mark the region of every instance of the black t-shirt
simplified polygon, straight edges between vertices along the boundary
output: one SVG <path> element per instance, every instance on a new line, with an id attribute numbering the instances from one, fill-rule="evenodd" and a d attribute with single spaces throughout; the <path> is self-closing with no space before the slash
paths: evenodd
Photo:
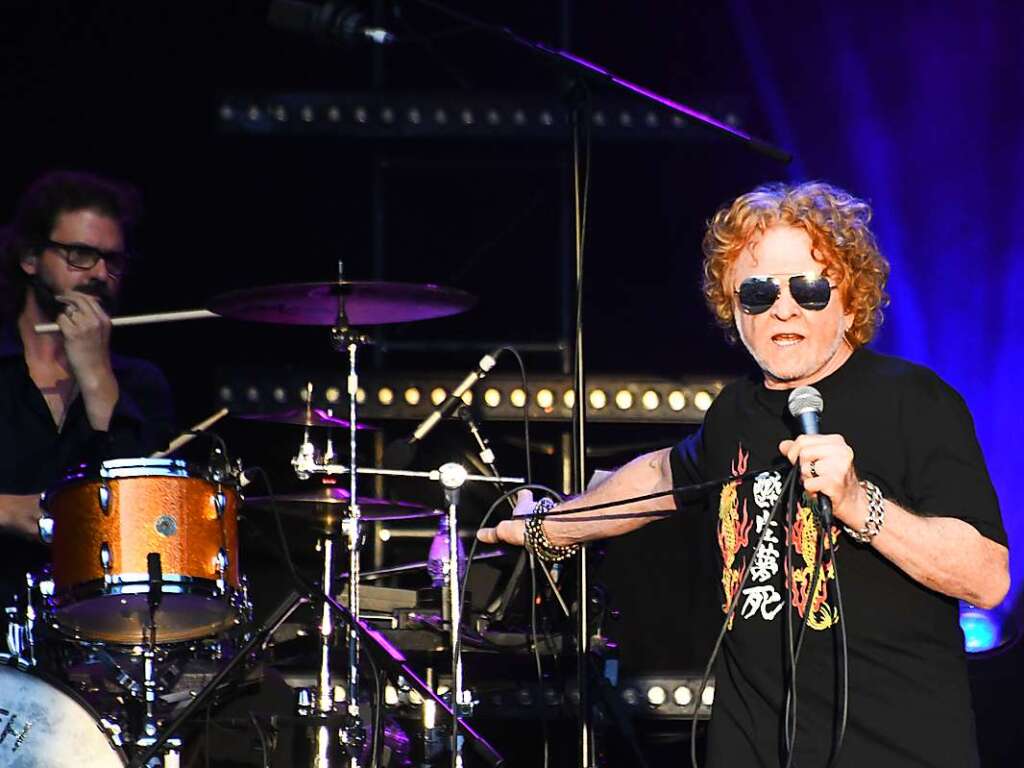
<path id="1" fill-rule="evenodd" d="M 162 373 L 147 361 L 116 355 L 112 356 L 112 365 L 119 387 L 119 396 L 107 432 L 96 432 L 89 423 L 82 398 L 77 396 L 69 406 L 62 429 L 58 430 L 43 396 L 30 377 L 18 333 L 8 325 L 0 335 L 0 494 L 36 494 L 51 488 L 64 477 L 68 469 L 83 464 L 94 464 L 110 458 L 144 457 L 166 446 L 173 434 L 173 405 L 169 387 Z M 10 604 L 11 595 L 23 585 L 26 571 L 36 570 L 48 560 L 48 550 L 42 545 L 0 531 L 0 607 Z"/>
<path id="2" fill-rule="evenodd" d="M 768 390 L 760 379 L 748 378 L 727 385 L 708 411 L 703 428 L 672 451 L 673 481 L 677 485 L 770 468 L 752 479 L 727 484 L 710 500 L 707 512 L 715 517 L 721 580 L 716 586 L 725 611 L 735 598 L 740 602 L 716 665 L 716 693 L 709 735 L 708 768 L 780 766 L 782 719 L 787 681 L 785 634 L 787 604 L 792 604 L 794 628 L 798 629 L 810 602 L 811 616 L 798 667 L 798 729 L 794 767 L 824 768 L 831 753 L 836 713 L 838 622 L 844 622 L 849 648 L 848 724 L 839 764 L 842 768 L 889 767 L 967 768 L 978 763 L 958 602 L 918 584 L 870 546 L 860 544 L 833 527 L 833 545 L 824 552 L 825 574 L 813 597 L 810 593 L 817 523 L 803 504 L 788 530 L 783 504 L 758 552 L 754 547 L 790 466 L 779 454 L 778 443 L 800 432 L 786 407 L 790 390 Z M 824 398 L 821 433 L 842 435 L 853 450 L 857 475 L 876 484 L 887 498 L 918 515 L 961 518 L 991 540 L 1006 544 L 998 503 L 976 437 L 972 419 L 961 397 L 929 369 L 859 348 L 840 369 L 814 385 Z M 786 547 L 790 547 L 793 593 L 786 589 Z M 837 613 L 834 576 L 839 569 L 843 613 Z M 749 564 L 751 576 L 742 594 L 736 594 L 742 570 Z"/>

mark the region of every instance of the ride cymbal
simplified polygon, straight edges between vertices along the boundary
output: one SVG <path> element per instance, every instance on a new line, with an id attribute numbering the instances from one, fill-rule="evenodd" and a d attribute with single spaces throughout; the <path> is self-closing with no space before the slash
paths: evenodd
<path id="1" fill-rule="evenodd" d="M 349 326 L 379 325 L 437 318 L 464 312 L 476 304 L 476 297 L 461 290 L 437 285 L 375 281 L 336 281 L 319 283 L 283 284 L 233 291 L 215 297 L 207 304 L 210 310 L 225 317 L 238 320 L 291 325 L 334 326 L 339 318 L 342 309 Z"/>

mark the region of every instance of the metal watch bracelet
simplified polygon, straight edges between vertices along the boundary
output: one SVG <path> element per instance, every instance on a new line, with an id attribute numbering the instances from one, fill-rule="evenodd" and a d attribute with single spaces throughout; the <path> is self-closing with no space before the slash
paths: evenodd
<path id="1" fill-rule="evenodd" d="M 885 521 L 884 497 L 880 489 L 873 483 L 864 479 L 859 483 L 866 493 L 868 501 L 868 511 L 864 527 L 858 532 L 847 526 L 843 526 L 845 533 L 859 543 L 870 543 L 879 532 Z"/>

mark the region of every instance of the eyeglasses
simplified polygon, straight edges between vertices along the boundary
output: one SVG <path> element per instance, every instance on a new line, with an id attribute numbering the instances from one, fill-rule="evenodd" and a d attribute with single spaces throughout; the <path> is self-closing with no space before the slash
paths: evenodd
<path id="1" fill-rule="evenodd" d="M 93 268 L 103 258 L 108 273 L 116 278 L 122 276 L 126 270 L 130 259 L 130 253 L 123 251 L 107 251 L 89 245 L 77 243 L 64 243 L 52 240 L 47 240 L 44 245 L 58 252 L 70 267 L 84 271 Z"/>
<path id="2" fill-rule="evenodd" d="M 780 278 L 786 275 L 761 275 L 745 278 L 735 292 L 738 297 L 742 309 L 746 314 L 753 315 L 764 313 L 774 305 L 781 293 Z M 826 277 L 811 273 L 788 275 L 788 283 L 790 294 L 800 307 L 808 310 L 817 311 L 824 309 L 828 305 L 833 287 Z"/>

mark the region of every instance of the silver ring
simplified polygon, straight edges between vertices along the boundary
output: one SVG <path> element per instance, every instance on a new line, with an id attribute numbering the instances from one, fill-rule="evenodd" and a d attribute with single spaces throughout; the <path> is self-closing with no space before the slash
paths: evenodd
<path id="1" fill-rule="evenodd" d="M 809 467 L 809 471 L 811 476 L 815 478 L 820 477 L 815 467 L 817 459 L 810 461 Z"/>
<path id="2" fill-rule="evenodd" d="M 70 318 L 77 310 L 77 306 L 69 304 L 66 307 L 64 311 L 65 315 Z"/>

